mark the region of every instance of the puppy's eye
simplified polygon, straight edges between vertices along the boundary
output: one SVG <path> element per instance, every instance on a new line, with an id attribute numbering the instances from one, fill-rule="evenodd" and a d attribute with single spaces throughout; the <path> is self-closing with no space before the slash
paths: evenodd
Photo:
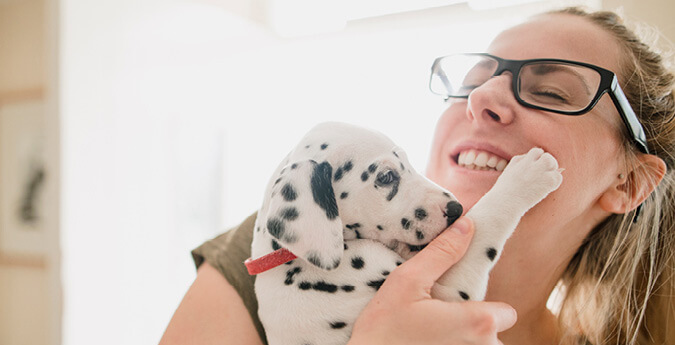
<path id="1" fill-rule="evenodd" d="M 399 180 L 399 176 L 397 172 L 393 170 L 388 170 L 378 173 L 376 180 L 377 184 L 383 186 L 389 185 Z"/>

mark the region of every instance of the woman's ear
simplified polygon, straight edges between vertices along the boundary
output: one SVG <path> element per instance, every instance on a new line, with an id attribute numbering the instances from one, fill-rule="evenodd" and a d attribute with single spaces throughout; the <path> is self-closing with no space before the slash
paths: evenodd
<path id="1" fill-rule="evenodd" d="M 637 157 L 638 163 L 632 170 L 618 175 L 616 182 L 607 189 L 600 198 L 599 203 L 603 210 L 611 213 L 620 214 L 626 213 L 636 208 L 652 193 L 663 178 L 667 170 L 665 162 L 660 158 L 654 155 L 646 154 L 642 154 Z"/>

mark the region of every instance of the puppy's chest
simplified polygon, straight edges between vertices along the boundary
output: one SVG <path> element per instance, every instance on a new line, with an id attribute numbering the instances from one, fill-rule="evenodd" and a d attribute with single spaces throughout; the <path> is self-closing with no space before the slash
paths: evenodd
<path id="1" fill-rule="evenodd" d="M 345 241 L 346 247 L 342 261 L 338 267 L 327 272 L 314 266 L 301 259 L 296 259 L 257 276 L 255 286 L 259 304 L 259 315 L 271 344 L 302 344 L 306 343 L 325 344 L 343 344 L 347 342 L 356 319 L 392 271 L 403 262 L 402 258 L 379 242 L 365 239 Z"/>

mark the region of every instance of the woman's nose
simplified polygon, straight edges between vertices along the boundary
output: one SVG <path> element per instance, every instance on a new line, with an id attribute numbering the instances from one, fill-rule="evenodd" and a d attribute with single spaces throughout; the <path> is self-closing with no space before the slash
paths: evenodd
<path id="1" fill-rule="evenodd" d="M 512 77 L 511 73 L 507 72 L 493 77 L 483 84 L 473 90 L 468 97 L 467 110 L 466 110 L 468 118 L 472 121 L 484 123 L 498 123 L 504 125 L 510 124 L 514 120 L 515 110 L 518 104 L 512 89 Z"/>

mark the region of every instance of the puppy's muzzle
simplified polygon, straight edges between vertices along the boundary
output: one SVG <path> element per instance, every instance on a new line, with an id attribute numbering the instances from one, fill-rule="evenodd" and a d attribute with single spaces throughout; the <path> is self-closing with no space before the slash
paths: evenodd
<path id="1" fill-rule="evenodd" d="M 453 223 L 461 216 L 463 212 L 463 208 L 461 204 L 456 201 L 451 201 L 446 204 L 446 207 L 444 211 L 444 214 L 446 218 L 448 228 L 452 223 Z"/>

